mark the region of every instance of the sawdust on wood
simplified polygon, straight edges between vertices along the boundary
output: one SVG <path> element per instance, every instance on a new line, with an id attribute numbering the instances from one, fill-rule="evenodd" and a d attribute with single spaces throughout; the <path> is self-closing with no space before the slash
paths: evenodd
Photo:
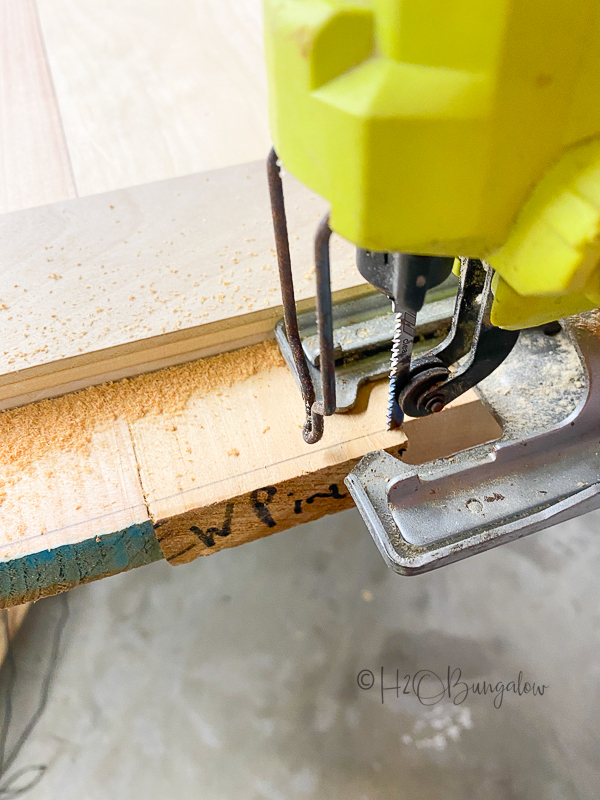
<path id="1" fill-rule="evenodd" d="M 20 471 L 38 459 L 58 451 L 88 452 L 93 433 L 106 428 L 119 418 L 131 423 L 145 416 L 177 412 L 184 408 L 190 399 L 201 397 L 244 380 L 258 373 L 285 364 L 275 341 L 271 340 L 235 351 L 123 380 L 92 387 L 54 399 L 41 401 L 27 406 L 0 413 L 0 463 L 4 477 Z"/>

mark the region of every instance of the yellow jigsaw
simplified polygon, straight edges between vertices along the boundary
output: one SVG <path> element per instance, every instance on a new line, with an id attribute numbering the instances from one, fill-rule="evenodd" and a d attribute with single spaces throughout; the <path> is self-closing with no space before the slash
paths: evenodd
<path id="1" fill-rule="evenodd" d="M 400 571 L 420 571 L 556 522 L 568 504 L 571 516 L 594 505 L 600 466 L 590 467 L 589 479 L 575 481 L 579 459 L 574 459 L 571 477 L 550 476 L 561 437 L 572 434 L 558 450 L 566 463 L 576 429 L 595 439 L 597 424 L 591 411 L 596 346 L 578 325 L 556 321 L 600 307 L 600 1 L 590 0 L 265 0 L 265 37 L 273 150 L 268 165 L 289 352 L 307 407 L 304 439 L 317 442 L 323 430 L 323 417 L 336 411 L 335 363 L 341 351 L 335 339 L 329 280 L 329 239 L 333 231 L 357 246 L 357 268 L 374 287 L 391 299 L 396 318 L 393 335 L 388 426 L 400 426 L 404 414 L 419 416 L 438 412 L 467 389 L 478 385 L 492 408 L 498 405 L 502 380 L 532 396 L 530 429 L 510 430 L 506 415 L 495 409 L 505 425 L 505 437 L 482 453 L 470 453 L 453 473 L 448 464 L 415 473 L 385 454 L 372 454 L 368 469 L 379 476 L 376 490 L 362 467 L 347 478 L 351 492 L 388 561 Z M 280 174 L 281 165 L 331 204 L 316 234 L 317 313 L 320 342 L 318 387 L 315 393 L 315 371 L 308 367 L 296 321 Z M 543 381 L 531 386 L 524 372 L 539 370 L 540 358 L 556 361 L 568 346 L 575 349 L 587 389 L 557 403 L 571 412 L 547 417 L 543 432 L 535 424 L 542 392 L 550 404 L 557 399 Z M 445 340 L 419 359 L 412 358 L 414 336 L 428 291 L 447 283 L 452 268 L 461 275 L 451 327 Z M 531 487 L 546 479 L 554 487 L 541 497 L 510 490 L 524 476 Z M 469 494 L 490 492 L 503 498 L 492 513 L 482 500 L 469 507 Z M 430 541 L 419 533 L 425 524 L 430 531 L 435 515 L 443 536 Z M 421 507 L 428 480 L 441 502 L 433 511 L 431 496 Z M 526 464 L 514 456 L 526 447 L 538 456 Z M 480 520 L 462 511 L 482 507 Z M 538 362 L 528 362 L 525 349 L 537 352 Z M 590 450 L 588 467 L 599 459 Z"/>

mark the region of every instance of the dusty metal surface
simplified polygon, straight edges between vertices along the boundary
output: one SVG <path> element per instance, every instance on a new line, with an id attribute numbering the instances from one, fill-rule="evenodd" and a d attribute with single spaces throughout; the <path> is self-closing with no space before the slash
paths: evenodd
<path id="1" fill-rule="evenodd" d="M 446 339 L 420 359 L 416 359 L 410 366 L 410 377 L 400 392 L 398 398 L 403 412 L 412 417 L 419 417 L 440 412 L 444 407 L 489 376 L 508 356 L 518 340 L 519 332 L 500 329 L 491 323 L 493 270 L 486 263 L 473 259 L 462 259 L 461 280 L 452 321 L 452 327 Z"/>
<path id="2" fill-rule="evenodd" d="M 597 412 L 600 396 L 600 341 L 587 331 L 573 327 L 551 338 L 539 330 L 526 331 L 506 363 L 480 386 L 481 396 L 503 426 L 504 434 L 499 442 L 481 446 L 449 458 L 412 468 L 385 453 L 368 454 L 348 477 L 347 485 L 388 565 L 402 574 L 424 572 L 600 507 L 600 423 Z"/>
<path id="3" fill-rule="evenodd" d="M 388 299 L 376 293 L 354 300 L 333 305 L 334 349 L 336 360 L 336 411 L 341 412 L 350 411 L 356 402 L 358 389 L 366 382 L 379 380 L 389 375 L 390 351 L 396 315 L 390 312 Z M 416 354 L 424 352 L 442 341 L 449 330 L 454 304 L 453 296 L 426 304 L 418 315 L 414 350 Z M 304 351 L 308 360 L 308 368 L 315 386 L 317 397 L 321 395 L 320 350 L 314 313 L 306 312 L 298 315 L 298 323 Z M 276 325 L 275 334 L 284 358 L 295 376 L 294 363 L 286 337 L 283 319 Z M 454 287 L 445 290 L 452 291 Z"/>

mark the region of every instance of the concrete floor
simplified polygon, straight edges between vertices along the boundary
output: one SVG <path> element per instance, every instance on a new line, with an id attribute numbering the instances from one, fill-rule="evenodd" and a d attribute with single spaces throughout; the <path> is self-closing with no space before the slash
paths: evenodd
<path id="1" fill-rule="evenodd" d="M 567 800 L 598 797 L 600 784 L 599 699 L 600 665 L 600 512 L 425 576 L 403 579 L 388 571 L 356 513 L 348 512 L 180 567 L 157 564 L 72 591 L 68 596 L 70 611 L 47 709 L 12 770 L 43 763 L 48 767 L 38 784 L 25 795 L 29 800 L 205 800 L 430 800 Z M 37 695 L 63 599 L 56 597 L 36 604 L 14 649 L 19 670 L 15 696 L 15 737 Z M 447 667 L 460 668 L 466 682 L 522 679 L 550 686 L 542 696 L 506 694 L 498 710 L 491 696 L 470 695 L 456 706 L 446 697 L 426 706 L 413 694 L 403 695 L 404 677 L 428 668 L 445 677 Z M 378 675 L 382 666 L 390 686 L 399 668 L 402 688 L 381 695 Z M 358 688 L 357 673 L 371 669 L 376 683 L 370 690 Z"/>

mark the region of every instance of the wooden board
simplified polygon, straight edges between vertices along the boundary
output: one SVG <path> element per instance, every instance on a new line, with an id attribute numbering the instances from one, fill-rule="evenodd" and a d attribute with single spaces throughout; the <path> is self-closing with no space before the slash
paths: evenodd
<path id="1" fill-rule="evenodd" d="M 31 604 L 23 604 L 16 607 L 8 609 L 2 612 L 3 616 L 5 614 L 7 618 L 0 618 L 0 666 L 2 665 L 8 651 L 9 643 L 16 635 L 24 620 Z"/>
<path id="2" fill-rule="evenodd" d="M 147 512 L 127 427 L 117 421 L 103 432 L 91 433 L 86 457 L 60 445 L 40 453 L 40 442 L 56 428 L 56 422 L 36 431 L 6 427 L 0 461 L 0 548 L 0 606 L 14 605 L 161 557 Z M 9 212 L 75 197 L 74 181 L 33 0 L 0 0 L 0 211 Z M 25 337 L 27 321 L 13 319 L 6 308 L 0 314 L 4 343 L 13 335 Z M 19 469 L 19 452 L 36 453 Z M 11 613 L 11 628 L 23 612 L 18 609 Z M 35 301 L 29 304 L 28 311 L 35 314 Z M 3 265 L 7 251 L 3 240 Z M 0 654 L 7 643 L 2 639 Z"/>
<path id="3" fill-rule="evenodd" d="M 128 427 L 121 419 L 97 428 L 94 424 L 78 428 L 76 418 L 72 422 L 86 448 L 64 441 L 64 428 L 70 423 L 58 421 L 49 408 L 40 419 L 39 408 L 31 405 L 27 418 L 9 420 L 0 417 L 5 430 L 13 429 L 5 435 L 0 454 L 0 606 L 17 604 L 70 588 L 85 581 L 115 573 L 160 557 L 138 475 L 137 464 Z"/>
<path id="4" fill-rule="evenodd" d="M 38 0 L 39 11 L 79 195 L 87 195 L 264 158 L 270 145 L 262 35 L 262 0 L 102 0 Z"/>
<path id="5" fill-rule="evenodd" d="M 295 384 L 272 340 L 244 349 L 20 408 L 0 415 L 0 474 L 4 475 L 0 500 L 0 604 L 8 605 L 34 598 L 161 557 L 154 534 L 156 528 L 163 554 L 175 565 L 348 507 L 351 502 L 342 480 L 361 456 L 377 447 L 416 461 L 445 455 L 500 435 L 499 427 L 472 392 L 461 405 L 434 417 L 408 422 L 403 431 L 385 432 L 386 384 L 364 387 L 356 413 L 328 418 L 325 439 L 312 448 L 301 440 L 303 409 Z M 52 498 L 52 503 L 39 504 L 39 497 Z"/>
<path id="6" fill-rule="evenodd" d="M 83 459 L 81 449 L 72 450 L 62 447 L 60 439 L 56 440 L 50 417 L 45 416 L 46 426 L 36 429 L 28 424 L 29 419 L 20 427 L 24 437 L 23 446 L 30 449 L 35 458 L 24 452 L 17 462 L 10 444 L 0 449 L 6 457 L 0 481 L 0 559 L 9 561 L 40 550 L 50 551 L 66 544 L 73 544 L 142 523 L 149 518 L 138 475 L 133 446 L 127 425 L 121 420 L 95 431 L 92 423 L 85 434 L 89 439 Z M 39 491 L 42 486 L 48 502 L 39 503 Z M 39 539 L 32 550 L 32 536 Z"/>
<path id="7" fill-rule="evenodd" d="M 321 443 L 307 446 L 302 439 L 303 405 L 296 386 L 287 368 L 280 366 L 259 373 L 223 391 L 190 401 L 184 410 L 173 414 L 143 417 L 131 426 L 145 496 L 164 556 L 175 565 L 349 508 L 354 504 L 344 484 L 344 478 L 366 453 L 380 448 L 416 463 L 447 455 L 502 435 L 500 428 L 472 391 L 438 417 L 407 421 L 403 431 L 386 431 L 387 384 L 381 382 L 363 390 L 358 407 L 353 413 L 336 415 L 326 420 L 326 431 Z"/>
<path id="8" fill-rule="evenodd" d="M 34 0 L 0 0 L 0 213 L 66 199 L 75 196 L 75 187 L 69 159 L 38 22 Z"/>
<path id="9" fill-rule="evenodd" d="M 273 327 L 282 310 L 264 161 L 0 216 L 3 268 L 0 277 L 0 322 L 4 322 L 0 367 L 0 409 L 254 343 L 273 335 Z M 301 305 L 311 306 L 314 287 L 312 244 L 316 225 L 326 207 L 323 201 L 288 175 L 285 184 L 297 298 Z M 332 285 L 337 298 L 363 292 L 365 284 L 355 266 L 354 248 L 335 236 L 332 245 Z"/>

